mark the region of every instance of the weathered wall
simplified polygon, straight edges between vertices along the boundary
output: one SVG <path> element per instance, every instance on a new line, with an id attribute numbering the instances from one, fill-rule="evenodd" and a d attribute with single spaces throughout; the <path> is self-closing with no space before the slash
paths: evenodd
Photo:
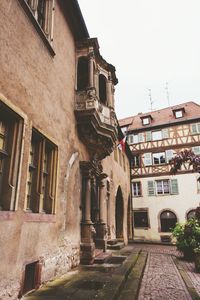
<path id="1" fill-rule="evenodd" d="M 23 142 L 19 198 L 18 210 L 13 213 L 0 212 L 0 246 L 3 259 L 0 270 L 0 299 L 16 299 L 25 264 L 40 259 L 43 263 L 42 279 L 46 280 L 58 274 L 62 274 L 72 266 L 78 264 L 79 260 L 80 226 L 80 190 L 81 182 L 79 168 L 79 160 L 88 160 L 88 155 L 85 148 L 78 139 L 75 120 L 73 111 L 74 103 L 75 73 L 75 48 L 73 36 L 56 1 L 54 27 L 54 40 L 53 45 L 56 55 L 52 57 L 24 11 L 17 0 L 2 0 L 1 5 L 0 16 L 1 38 L 0 65 L 1 69 L 0 76 L 0 85 L 1 101 L 4 97 L 8 99 L 7 103 L 14 104 L 19 112 L 26 116 L 25 127 Z M 26 195 L 26 184 L 28 168 L 28 160 L 32 126 L 39 130 L 57 145 L 59 150 L 58 180 L 56 213 L 55 218 L 36 220 L 34 214 L 28 215 L 24 210 L 24 202 Z M 9 289 L 2 288 L 7 285 Z M 68 162 L 72 156 L 71 163 Z"/>
<path id="2" fill-rule="evenodd" d="M 116 222 L 115 217 L 116 203 L 116 199 L 118 188 L 120 187 L 122 192 L 123 202 L 123 212 L 121 217 L 123 218 L 123 238 L 126 245 L 128 241 L 127 232 L 127 224 L 128 206 L 128 202 L 130 195 L 130 171 L 129 162 L 127 157 L 124 152 L 118 149 L 108 157 L 103 161 L 103 166 L 104 172 L 108 174 L 110 182 L 110 215 L 111 235 L 111 239 L 116 239 Z M 122 157 L 122 156 L 124 156 L 124 163 Z"/>
<path id="3" fill-rule="evenodd" d="M 179 193 L 176 195 L 168 195 L 148 196 L 147 191 L 147 183 L 150 178 L 143 178 L 141 181 L 143 192 L 143 197 L 133 198 L 133 209 L 142 208 L 148 208 L 149 214 L 150 228 L 146 229 L 138 229 L 134 228 L 134 239 L 142 239 L 150 241 L 156 241 L 160 242 L 160 236 L 168 234 L 160 231 L 160 213 L 164 210 L 170 210 L 175 213 L 177 217 L 177 221 L 183 223 L 186 221 L 186 214 L 191 210 L 196 208 L 199 204 L 200 196 L 197 189 L 197 179 L 200 175 L 196 173 L 190 174 L 178 175 L 170 177 L 173 179 L 177 178 L 178 182 Z M 169 176 L 163 176 L 161 177 L 151 177 L 150 180 L 169 179 Z"/>

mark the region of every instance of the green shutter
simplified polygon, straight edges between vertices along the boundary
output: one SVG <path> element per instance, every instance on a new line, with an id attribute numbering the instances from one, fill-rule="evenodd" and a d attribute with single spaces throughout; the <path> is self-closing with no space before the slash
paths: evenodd
<path id="1" fill-rule="evenodd" d="M 133 144 L 133 135 L 128 135 L 128 142 L 129 144 Z"/>
<path id="2" fill-rule="evenodd" d="M 144 142 L 144 137 L 143 133 L 139 133 L 138 136 L 138 142 Z"/>
<path id="3" fill-rule="evenodd" d="M 169 162 L 173 157 L 174 153 L 173 150 L 166 150 L 165 152 L 166 156 L 166 160 L 168 164 Z"/>
<path id="4" fill-rule="evenodd" d="M 177 179 L 171 179 L 170 184 L 171 182 L 171 194 L 178 194 L 179 193 L 178 188 L 178 183 Z"/>
<path id="5" fill-rule="evenodd" d="M 147 131 L 146 134 L 146 142 L 151 141 L 152 137 L 151 136 L 151 131 Z"/>
<path id="6" fill-rule="evenodd" d="M 197 124 L 191 124 L 191 132 L 194 134 L 198 133 L 197 132 Z"/>
<path id="7" fill-rule="evenodd" d="M 169 138 L 169 129 L 168 128 L 164 128 L 163 130 L 162 128 L 162 138 L 165 139 Z"/>
<path id="8" fill-rule="evenodd" d="M 155 186 L 154 181 L 148 181 L 148 195 L 150 196 L 154 196 L 155 194 Z"/>
<path id="9" fill-rule="evenodd" d="M 145 153 L 144 156 L 144 165 L 147 166 L 152 165 L 152 153 Z"/>

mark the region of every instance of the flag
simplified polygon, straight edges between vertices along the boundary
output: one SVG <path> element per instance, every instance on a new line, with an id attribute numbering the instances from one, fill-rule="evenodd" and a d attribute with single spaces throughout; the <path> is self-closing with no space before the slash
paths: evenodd
<path id="1" fill-rule="evenodd" d="M 125 137 L 120 141 L 119 142 L 118 147 L 123 151 L 125 151 L 125 145 L 126 137 Z"/>

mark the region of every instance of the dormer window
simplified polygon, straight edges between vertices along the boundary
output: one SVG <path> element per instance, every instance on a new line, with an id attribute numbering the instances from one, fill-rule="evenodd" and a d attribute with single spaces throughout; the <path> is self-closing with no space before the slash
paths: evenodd
<path id="1" fill-rule="evenodd" d="M 185 110 L 184 108 L 180 108 L 178 109 L 174 109 L 173 112 L 176 119 L 181 118 L 184 116 Z"/>
<path id="2" fill-rule="evenodd" d="M 151 115 L 147 115 L 149 116 L 145 116 L 141 117 L 142 123 L 142 125 L 145 125 L 143 126 L 148 125 L 150 124 L 152 119 Z"/>
<path id="3" fill-rule="evenodd" d="M 148 125 L 150 122 L 149 117 L 145 118 L 143 118 L 142 121 L 143 125 Z"/>
<path id="4" fill-rule="evenodd" d="M 179 111 L 175 111 L 175 116 L 176 118 L 180 118 L 183 117 L 183 111 L 181 110 L 177 110 Z"/>

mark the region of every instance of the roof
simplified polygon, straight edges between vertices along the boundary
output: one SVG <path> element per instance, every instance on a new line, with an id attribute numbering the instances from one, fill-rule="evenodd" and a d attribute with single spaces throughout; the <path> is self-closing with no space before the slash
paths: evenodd
<path id="1" fill-rule="evenodd" d="M 138 115 L 126 118 L 119 120 L 119 123 L 121 127 L 127 126 L 127 131 L 133 131 L 137 130 L 146 129 L 159 126 L 164 126 L 176 123 L 180 123 L 200 118 L 200 105 L 192 101 L 173 106 L 158 110 L 149 112 L 147 113 L 139 113 Z M 179 118 L 176 119 L 173 112 L 180 109 L 181 111 L 181 109 L 185 111 L 183 117 Z M 146 117 L 150 115 L 152 119 L 149 125 L 142 125 L 141 117 L 142 118 Z"/>
<path id="2" fill-rule="evenodd" d="M 61 7 L 67 21 L 69 25 L 70 26 L 75 38 L 75 40 L 81 40 L 79 39 L 89 38 L 89 35 L 88 30 L 83 17 L 80 7 L 77 0 L 59 0 L 58 2 Z"/>

